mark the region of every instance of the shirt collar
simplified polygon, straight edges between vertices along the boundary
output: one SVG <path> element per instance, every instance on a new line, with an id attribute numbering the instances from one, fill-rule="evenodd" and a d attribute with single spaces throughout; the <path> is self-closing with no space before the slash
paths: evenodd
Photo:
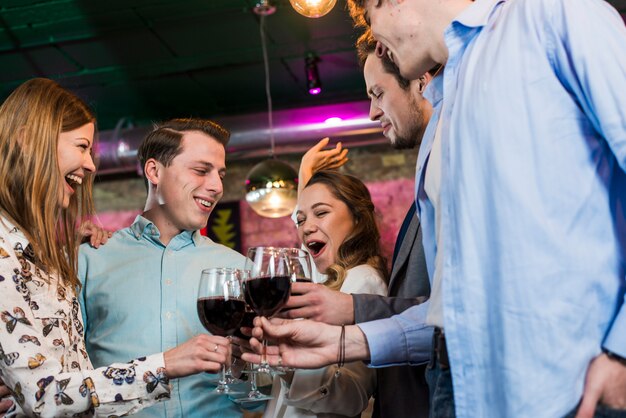
<path id="1" fill-rule="evenodd" d="M 160 232 L 154 223 L 141 215 L 137 215 L 134 222 L 130 227 L 131 232 L 138 241 L 143 237 L 145 237 L 153 241 L 160 242 Z M 195 245 L 199 245 L 201 239 L 201 235 L 199 231 L 189 231 L 185 230 L 172 239 L 171 243 L 176 241 L 182 244 L 187 244 L 191 242 Z"/>
<path id="2" fill-rule="evenodd" d="M 496 8 L 498 6 L 507 0 L 476 0 L 452 21 L 457 22 L 467 27 L 476 27 L 474 28 L 485 26 L 488 22 L 491 15 Z"/>
<path id="3" fill-rule="evenodd" d="M 431 80 L 427 86 L 423 94 L 423 97 L 430 102 L 433 107 L 436 107 L 443 98 L 443 73 L 446 69 L 444 67 L 436 77 Z"/>

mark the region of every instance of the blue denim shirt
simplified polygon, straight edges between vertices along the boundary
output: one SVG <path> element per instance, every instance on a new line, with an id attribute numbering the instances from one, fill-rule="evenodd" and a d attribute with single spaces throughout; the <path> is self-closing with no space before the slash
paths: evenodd
<path id="1" fill-rule="evenodd" d="M 116 232 L 106 244 L 96 250 L 85 243 L 80 249 L 79 274 L 83 286 L 80 298 L 85 324 L 85 336 L 88 352 L 94 365 L 105 365 L 117 361 L 124 361 L 144 355 L 166 351 L 201 333 L 206 333 L 197 316 L 196 301 L 201 270 L 212 267 L 230 267 L 243 268 L 245 259 L 242 255 L 203 236 L 198 232 L 185 231 L 174 237 L 166 247 L 159 241 L 159 231 L 153 223 L 139 215 L 132 226 Z M 141 411 L 137 416 L 149 417 L 241 417 L 242 411 L 225 396 L 213 393 L 214 385 L 208 381 L 216 376 L 203 373 L 171 381 L 173 386 L 170 400 Z"/>
<path id="2" fill-rule="evenodd" d="M 589 362 L 605 347 L 626 357 L 626 309 L 624 305 L 626 262 L 626 27 L 611 5 L 599 0 L 477 0 L 455 19 L 444 34 L 449 53 L 441 88 L 443 99 L 442 123 L 441 234 L 445 247 L 442 273 L 444 324 L 452 370 L 457 417 L 561 417 L 574 408 L 580 399 Z M 374 366 L 399 360 L 398 351 L 414 353 L 406 347 L 423 327 L 424 306 L 419 305 L 377 327 L 374 340 L 367 334 Z M 437 240 L 434 233 L 434 210 L 424 191 L 424 176 L 438 118 L 432 118 L 418 156 L 417 199 L 429 272 L 433 278 Z"/>

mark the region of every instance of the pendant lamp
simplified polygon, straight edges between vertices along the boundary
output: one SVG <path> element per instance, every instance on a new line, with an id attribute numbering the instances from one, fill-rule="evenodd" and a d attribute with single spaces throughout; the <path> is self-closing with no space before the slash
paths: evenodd
<path id="1" fill-rule="evenodd" d="M 287 163 L 275 158 L 271 95 L 268 58 L 267 54 L 265 30 L 265 18 L 276 10 L 267 0 L 263 0 L 253 9 L 256 14 L 260 16 L 260 27 L 265 73 L 265 88 L 268 107 L 268 119 L 270 138 L 270 158 L 254 166 L 248 174 L 246 180 L 246 201 L 256 213 L 264 217 L 275 218 L 291 215 L 296 205 L 297 199 L 297 181 L 298 175 L 294 168 Z"/>

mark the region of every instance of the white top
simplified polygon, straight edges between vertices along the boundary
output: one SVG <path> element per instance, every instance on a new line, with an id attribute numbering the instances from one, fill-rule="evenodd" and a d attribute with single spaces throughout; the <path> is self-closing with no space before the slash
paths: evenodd
<path id="1" fill-rule="evenodd" d="M 443 259 L 443 251 L 444 247 L 441 241 L 440 226 L 441 228 L 440 205 L 441 169 L 442 165 L 441 138 L 441 123 L 442 117 L 438 122 L 432 147 L 429 157 L 425 176 L 424 189 L 434 209 L 435 215 L 435 231 L 436 241 L 435 270 L 431 288 L 430 299 L 430 303 L 426 319 L 426 324 L 442 328 L 444 327 L 443 320 L 442 286 L 441 273 L 442 269 L 441 263 Z"/>
<path id="2" fill-rule="evenodd" d="M 290 384 L 285 380 L 275 376 L 272 391 L 273 399 L 269 401 L 264 414 L 263 418 L 294 418 L 307 417 L 342 418 L 360 416 L 361 412 L 367 408 L 369 400 L 376 387 L 376 379 L 375 370 L 369 368 L 361 361 L 346 364 L 336 376 L 338 368 L 335 364 L 324 368 L 311 370 L 295 370 Z M 345 293 L 365 293 L 381 295 L 387 295 L 387 286 L 376 270 L 368 265 L 360 265 L 347 271 L 345 280 L 340 290 Z"/>

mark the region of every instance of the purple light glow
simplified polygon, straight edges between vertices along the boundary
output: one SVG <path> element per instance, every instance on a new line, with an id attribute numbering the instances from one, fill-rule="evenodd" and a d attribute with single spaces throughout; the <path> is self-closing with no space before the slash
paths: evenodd
<path id="1" fill-rule="evenodd" d="M 317 87 L 309 89 L 309 94 L 313 95 L 317 95 L 321 93 L 321 89 L 320 87 Z"/>

